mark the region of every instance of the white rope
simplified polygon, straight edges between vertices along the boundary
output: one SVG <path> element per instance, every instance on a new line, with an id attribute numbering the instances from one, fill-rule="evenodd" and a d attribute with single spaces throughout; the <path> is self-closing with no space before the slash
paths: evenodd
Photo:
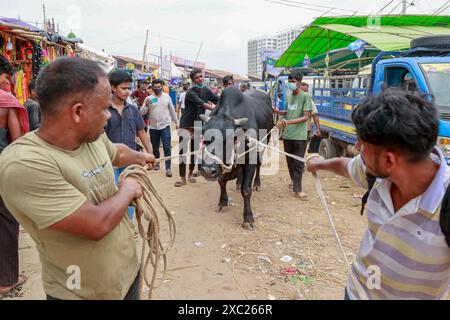
<path id="1" fill-rule="evenodd" d="M 328 207 L 318 174 L 313 174 L 315 181 L 316 189 L 319 195 L 320 200 L 325 213 L 327 216 L 330 223 L 338 245 L 338 247 L 345 261 L 347 269 L 349 267 L 349 263 L 344 250 L 341 243 L 340 238 L 338 234 L 331 214 Z M 259 146 L 263 145 L 263 146 L 269 149 L 280 153 L 297 160 L 306 163 L 307 160 L 298 156 L 282 151 L 278 149 L 265 144 L 253 138 L 249 138 L 254 145 Z M 313 157 L 318 157 L 318 155 L 313 155 L 308 158 L 308 160 Z"/>
<path id="2" fill-rule="evenodd" d="M 239 158 L 258 148 L 258 152 L 264 151 L 265 148 L 275 151 L 286 156 L 305 163 L 308 161 L 303 158 L 293 154 L 282 151 L 277 148 L 272 147 L 262 142 L 278 127 L 275 126 L 263 139 L 259 140 L 249 137 L 247 137 L 249 141 L 248 146 L 251 148 L 240 155 L 235 152 L 236 144 L 232 151 L 232 163 L 229 165 L 224 164 L 222 160 L 207 150 L 206 146 L 203 146 L 203 150 L 199 150 L 192 153 L 187 153 L 182 155 L 157 159 L 157 162 L 159 162 L 192 154 L 196 154 L 204 151 L 207 155 L 220 164 L 224 172 L 230 172 L 235 164 Z M 339 249 L 345 261 L 347 269 L 349 266 L 349 262 L 345 253 L 335 226 L 334 221 L 328 207 L 318 174 L 313 174 L 315 181 L 315 185 L 324 211 L 327 216 L 333 231 Z M 313 155 L 308 158 L 308 160 L 313 157 L 317 157 L 319 155 Z"/>
<path id="3" fill-rule="evenodd" d="M 331 214 L 328 207 L 323 190 L 321 186 L 320 180 L 318 174 L 316 173 L 317 174 L 313 174 L 313 175 L 315 179 L 315 183 L 316 189 L 319 195 L 323 209 L 328 218 L 332 228 L 334 234 L 340 251 L 345 261 L 345 263 L 348 270 L 349 264 L 349 262 L 347 258 L 344 250 L 341 243 L 340 238 L 338 234 Z"/>

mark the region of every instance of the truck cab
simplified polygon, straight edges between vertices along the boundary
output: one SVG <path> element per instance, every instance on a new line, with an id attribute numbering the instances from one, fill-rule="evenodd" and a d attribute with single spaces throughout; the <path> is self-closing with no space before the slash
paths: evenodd
<path id="1" fill-rule="evenodd" d="M 358 154 L 354 147 L 357 138 L 351 119 L 352 112 L 367 95 L 379 93 L 388 88 L 393 87 L 415 92 L 433 100 L 438 107 L 440 116 L 439 125 L 439 138 L 437 142 L 446 157 L 448 166 L 450 163 L 450 50 L 445 48 L 426 48 L 418 47 L 404 52 L 382 52 L 373 62 L 370 73 L 339 77 L 316 77 L 313 82 L 313 98 L 318 108 L 321 128 L 324 137 L 319 148 L 319 153 L 326 158 L 331 158 L 343 155 L 350 156 Z M 450 36 L 438 36 L 441 38 Z"/>

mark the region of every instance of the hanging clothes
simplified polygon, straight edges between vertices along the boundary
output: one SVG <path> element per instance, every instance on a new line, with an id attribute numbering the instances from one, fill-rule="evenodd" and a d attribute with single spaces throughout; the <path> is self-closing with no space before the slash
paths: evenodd
<path id="1" fill-rule="evenodd" d="M 26 97 L 25 97 L 24 93 L 26 90 L 24 92 L 23 87 L 24 79 L 24 74 L 23 70 L 19 70 L 17 73 L 15 84 L 15 95 L 18 101 L 23 105 L 25 102 Z"/>

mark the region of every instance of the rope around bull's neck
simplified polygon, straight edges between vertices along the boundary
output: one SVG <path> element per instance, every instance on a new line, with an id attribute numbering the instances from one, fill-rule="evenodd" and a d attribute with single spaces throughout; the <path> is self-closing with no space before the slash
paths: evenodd
<path id="1" fill-rule="evenodd" d="M 240 154 L 236 153 L 235 157 L 232 157 L 232 161 L 234 162 L 241 157 L 252 151 L 256 149 L 260 152 L 267 148 L 274 151 L 299 161 L 306 163 L 305 159 L 296 155 L 282 151 L 277 148 L 272 147 L 262 142 L 278 128 L 280 131 L 279 135 L 282 135 L 285 129 L 274 126 L 263 138 L 259 140 L 249 137 L 247 137 L 249 140 L 248 146 L 250 147 L 248 150 Z M 315 179 L 315 185 L 324 211 L 327 216 L 333 231 L 340 252 L 344 259 L 347 270 L 349 267 L 349 263 L 341 242 L 340 238 L 337 232 L 334 221 L 328 207 L 325 196 L 323 190 L 321 186 L 320 179 L 317 173 L 312 175 Z M 221 165 L 223 169 L 228 170 L 235 164 L 233 163 L 227 166 L 223 163 L 221 159 L 212 154 L 208 153 L 210 157 L 214 158 Z M 317 156 L 316 154 L 311 157 Z M 206 152 L 208 150 L 205 148 Z"/>
<path id="2" fill-rule="evenodd" d="M 171 242 L 170 247 L 172 246 L 175 238 L 175 223 L 172 216 L 150 180 L 146 168 L 139 166 L 130 166 L 121 174 L 121 179 L 129 176 L 137 178 L 143 188 L 144 196 L 136 201 L 137 205 L 137 218 L 139 226 L 139 232 L 144 241 L 141 256 L 141 274 L 150 290 L 149 295 L 150 300 L 155 280 L 159 260 L 162 254 L 164 260 L 164 275 L 167 267 L 166 252 L 164 251 L 159 237 L 159 223 L 157 211 L 152 201 L 152 193 L 164 209 L 169 221 L 169 225 Z M 346 268 L 349 269 L 349 263 L 343 247 L 333 219 L 328 207 L 318 174 L 313 175 L 315 179 L 315 184 L 321 203 L 323 209 L 328 218 L 340 252 L 345 262 Z M 296 155 L 285 152 L 261 142 L 265 140 L 278 127 L 274 127 L 263 139 L 259 140 L 248 137 L 249 141 L 249 149 L 241 154 L 234 153 L 233 161 L 256 149 L 260 151 L 266 148 L 305 163 L 305 159 Z M 194 152 L 190 152 L 180 155 L 156 159 L 156 163 L 191 155 L 196 155 L 202 152 L 202 149 Z M 149 261 L 151 261 L 154 268 L 151 281 L 148 281 L 146 269 L 147 270 Z M 225 170 L 230 170 L 234 163 L 228 166 L 224 164 L 222 160 L 214 155 L 210 154 Z M 141 220 L 142 214 L 150 222 L 145 236 Z M 149 246 L 150 251 L 144 263 L 146 241 Z M 141 279 L 141 291 L 142 293 L 143 282 Z M 280 129 L 280 136 L 284 130 Z"/>
<path id="3" fill-rule="evenodd" d="M 349 263 L 345 252 L 341 243 L 341 241 L 336 229 L 334 221 L 328 207 L 325 196 L 323 190 L 321 186 L 319 175 L 316 173 L 312 175 L 315 179 L 315 184 L 317 192 L 321 201 L 321 203 L 325 213 L 327 216 L 333 231 L 339 249 L 344 259 L 347 270 L 349 267 Z M 302 162 L 306 163 L 308 161 L 303 158 L 280 150 L 263 143 L 257 139 L 249 138 L 253 146 L 252 148 L 267 148 Z M 319 155 L 313 155 L 308 158 L 315 157 Z"/>
<path id="4" fill-rule="evenodd" d="M 173 245 L 175 240 L 176 230 L 175 221 L 172 214 L 166 206 L 164 201 L 153 184 L 149 176 L 147 166 L 132 165 L 126 168 L 120 176 L 120 181 L 128 177 L 135 178 L 142 187 L 143 195 L 142 197 L 134 201 L 136 205 L 136 215 L 139 233 L 143 241 L 142 245 L 140 271 L 141 276 L 140 287 L 140 294 L 142 298 L 144 294 L 143 292 L 144 280 L 149 289 L 148 299 L 151 299 L 155 283 L 157 271 L 161 257 L 163 258 L 164 267 L 163 276 L 163 280 L 167 269 L 167 252 Z M 169 244 L 167 248 L 164 247 L 160 238 L 160 227 L 159 214 L 161 214 L 161 208 L 157 206 L 157 202 L 161 206 L 168 219 L 169 231 Z M 148 271 L 150 261 L 153 267 L 153 271 L 151 279 L 148 278 Z M 146 232 L 144 229 L 142 218 L 143 216 L 148 222 L 148 226 Z M 146 257 L 146 246 L 149 245 L 149 251 Z"/>

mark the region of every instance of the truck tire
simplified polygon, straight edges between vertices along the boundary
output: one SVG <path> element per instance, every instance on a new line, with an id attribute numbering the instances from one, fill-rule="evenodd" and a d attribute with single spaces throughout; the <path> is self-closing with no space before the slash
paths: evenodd
<path id="1" fill-rule="evenodd" d="M 417 38 L 412 40 L 410 44 L 411 49 L 417 48 L 420 47 L 438 49 L 450 49 L 450 35 L 434 35 L 432 36 L 428 36 Z"/>
<path id="2" fill-rule="evenodd" d="M 329 139 L 322 139 L 319 146 L 319 155 L 326 159 L 330 159 L 332 158 L 339 157 L 341 154 L 341 150 L 340 146 L 333 141 Z"/>

